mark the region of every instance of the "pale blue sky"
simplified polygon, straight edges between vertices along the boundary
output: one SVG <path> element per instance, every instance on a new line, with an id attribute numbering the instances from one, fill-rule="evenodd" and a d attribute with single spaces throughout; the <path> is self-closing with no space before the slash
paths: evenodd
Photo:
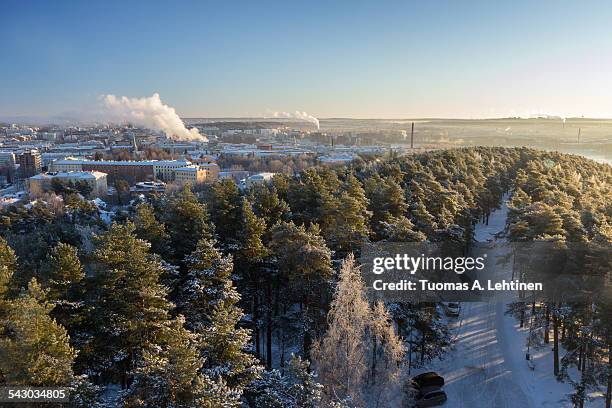
<path id="1" fill-rule="evenodd" d="M 21 115 L 49 115 L 89 109 L 101 94 L 149 96 L 156 91 L 184 117 L 260 116 L 269 111 L 306 111 L 319 117 L 493 117 L 539 113 L 612 117 L 612 2 L 563 1 L 281 1 L 275 2 L 261 1 L 48 1 L 0 0 L 0 116 Z"/>

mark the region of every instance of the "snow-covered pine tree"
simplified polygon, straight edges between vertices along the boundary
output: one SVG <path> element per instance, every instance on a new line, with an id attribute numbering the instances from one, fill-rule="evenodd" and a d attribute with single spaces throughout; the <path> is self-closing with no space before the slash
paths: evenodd
<path id="1" fill-rule="evenodd" d="M 143 351 L 158 342 L 169 321 L 169 311 L 173 305 L 166 299 L 167 289 L 160 284 L 159 279 L 163 269 L 158 258 L 149 253 L 150 244 L 136 237 L 134 225 L 130 222 L 124 224 L 112 224 L 110 230 L 99 238 L 98 246 L 94 256 L 97 268 L 94 279 L 96 293 L 92 295 L 94 300 L 89 317 L 93 327 L 92 342 L 87 345 L 88 352 L 83 356 L 90 371 L 100 373 L 105 381 L 120 381 L 123 387 L 127 387 L 131 381 L 131 373 L 142 356 Z"/>
<path id="2" fill-rule="evenodd" d="M 280 371 L 276 370 L 265 371 L 261 379 L 253 381 L 249 386 L 247 393 L 247 400 L 251 408 L 316 408 L 320 407 L 323 386 L 316 381 L 316 375 L 309 371 L 309 364 L 298 356 L 292 355 L 283 375 Z"/>
<path id="3" fill-rule="evenodd" d="M 186 326 L 191 330 L 198 333 L 211 324 L 213 309 L 217 304 L 229 301 L 236 303 L 239 299 L 239 294 L 232 287 L 233 262 L 229 256 L 223 256 L 215 246 L 216 242 L 208 238 L 201 238 L 197 243 L 195 250 L 184 261 L 187 268 L 186 276 L 179 289 L 177 301 L 178 310 L 186 317 Z"/>
<path id="4" fill-rule="evenodd" d="M 230 257 L 224 257 L 214 246 L 214 241 L 204 238 L 199 241 L 195 250 L 185 261 L 188 268 L 187 277 L 180 291 L 180 309 L 185 312 L 187 327 L 200 336 L 201 341 L 198 347 L 204 362 L 203 372 L 212 380 L 220 384 L 225 384 L 239 394 L 246 385 L 260 374 L 261 370 L 255 357 L 249 352 L 250 344 L 250 330 L 237 327 L 243 315 L 238 305 L 240 297 L 232 282 L 233 264 Z"/>
<path id="5" fill-rule="evenodd" d="M 181 408 L 202 407 L 237 406 L 239 396 L 221 382 L 216 382 L 202 373 L 203 361 L 200 357 L 198 349 L 199 337 L 184 328 L 184 318 L 180 315 L 170 323 L 159 344 L 154 347 L 144 350 L 142 358 L 134 372 L 134 380 L 128 389 L 122 393 L 121 400 L 125 407 L 164 407 Z"/>

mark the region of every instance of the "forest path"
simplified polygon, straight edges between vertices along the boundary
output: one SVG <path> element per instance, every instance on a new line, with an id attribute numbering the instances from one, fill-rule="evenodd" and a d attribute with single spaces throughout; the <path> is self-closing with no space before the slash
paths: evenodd
<path id="1" fill-rule="evenodd" d="M 455 340 L 451 351 L 445 356 L 444 360 L 437 363 L 433 368 L 441 374 L 446 380 L 445 390 L 448 396 L 447 407 L 465 407 L 476 408 L 481 407 L 520 408 L 541 407 L 532 400 L 532 391 L 518 373 L 522 371 L 516 365 L 521 364 L 526 365 L 526 361 L 521 361 L 521 346 L 517 347 L 508 340 L 507 326 L 504 320 L 512 318 L 504 315 L 505 302 L 463 302 L 460 317 L 450 324 Z M 491 214 L 488 225 L 479 222 L 476 228 L 476 240 L 482 242 L 497 240 L 494 235 L 504 230 L 508 210 L 505 198 L 501 207 Z"/>

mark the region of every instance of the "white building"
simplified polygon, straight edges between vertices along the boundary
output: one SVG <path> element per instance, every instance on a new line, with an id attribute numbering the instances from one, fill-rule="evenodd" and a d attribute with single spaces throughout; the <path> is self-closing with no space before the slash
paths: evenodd
<path id="1" fill-rule="evenodd" d="M 162 160 L 158 161 L 152 161 L 153 165 L 153 170 L 156 178 L 165 181 L 173 181 L 175 176 L 175 170 L 181 168 L 188 166 L 191 164 L 189 161 L 183 160 Z"/>
<path id="2" fill-rule="evenodd" d="M 53 179 L 57 179 L 66 184 L 71 183 L 75 184 L 78 182 L 86 182 L 92 189 L 91 196 L 100 197 L 106 195 L 108 189 L 107 182 L 107 174 L 101 172 L 93 171 L 91 172 L 66 172 L 44 173 L 38 174 L 28 179 L 29 189 L 31 195 L 38 196 L 49 190 Z"/>
<path id="3" fill-rule="evenodd" d="M 250 187 L 256 184 L 261 184 L 263 183 L 270 182 L 273 178 L 276 173 L 264 172 L 263 172 L 251 176 L 246 179 L 246 187 Z"/>

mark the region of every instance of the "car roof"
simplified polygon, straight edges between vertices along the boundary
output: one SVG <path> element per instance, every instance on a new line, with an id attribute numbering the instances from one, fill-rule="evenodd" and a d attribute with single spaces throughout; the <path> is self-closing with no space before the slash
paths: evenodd
<path id="1" fill-rule="evenodd" d="M 437 390 L 439 391 L 434 391 L 423 395 L 422 398 L 426 398 L 438 396 L 445 395 L 445 392 L 441 390 Z"/>
<path id="2" fill-rule="evenodd" d="M 440 391 L 442 391 L 441 387 L 435 386 L 427 386 L 429 387 L 424 387 L 420 389 L 420 394 L 424 396 L 433 392 Z"/>

